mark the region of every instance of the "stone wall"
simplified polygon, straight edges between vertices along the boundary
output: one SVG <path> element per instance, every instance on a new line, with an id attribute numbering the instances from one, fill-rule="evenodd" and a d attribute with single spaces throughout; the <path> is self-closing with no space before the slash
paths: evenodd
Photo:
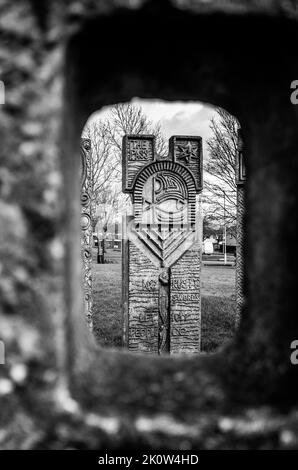
<path id="1" fill-rule="evenodd" d="M 214 448 L 252 445 L 249 424 L 259 419 L 263 434 L 254 434 L 255 445 L 291 446 L 295 440 L 297 424 L 294 418 L 259 407 L 264 404 L 296 405 L 297 371 L 290 363 L 289 343 L 298 337 L 298 323 L 295 304 L 297 287 L 295 243 L 297 231 L 297 192 L 298 108 L 290 103 L 290 82 L 298 78 L 297 43 L 297 3 L 281 1 L 231 1 L 176 0 L 172 2 L 110 1 L 4 1 L 0 8 L 0 70 L 6 89 L 6 105 L 1 105 L 0 218 L 0 334 L 6 345 L 7 365 L 1 368 L 2 383 L 7 379 L 17 391 L 21 376 L 13 372 L 15 364 L 24 365 L 23 397 L 27 397 L 26 406 L 18 395 L 7 394 L 8 407 L 13 413 L 3 447 L 68 447 L 71 438 L 59 427 L 69 409 L 78 414 L 63 424 L 72 436 L 75 430 L 79 442 L 89 448 L 130 442 L 157 447 L 160 441 L 164 447 L 178 446 L 187 440 L 189 447 Z M 246 241 L 245 246 L 247 303 L 235 341 L 218 356 L 187 359 L 154 359 L 98 350 L 92 344 L 81 316 L 79 222 L 79 142 L 81 129 L 90 113 L 104 105 L 127 100 L 137 95 L 146 98 L 195 99 L 223 106 L 241 120 L 248 162 Z M 64 408 L 50 418 L 45 411 L 65 382 L 71 386 L 72 399 L 60 393 L 55 406 Z M 28 442 L 25 436 L 29 429 L 42 429 L 43 434 Z M 77 403 L 93 415 L 87 422 L 78 411 Z M 292 442 L 283 438 L 283 431 L 291 429 Z M 27 418 L 27 426 L 19 426 L 20 415 Z M 156 428 L 162 429 L 162 440 L 156 437 Z"/>

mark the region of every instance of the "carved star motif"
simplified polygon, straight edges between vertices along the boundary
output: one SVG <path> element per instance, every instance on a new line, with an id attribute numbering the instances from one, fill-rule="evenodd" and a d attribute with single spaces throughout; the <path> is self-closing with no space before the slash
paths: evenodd
<path id="1" fill-rule="evenodd" d="M 186 144 L 182 145 L 178 145 L 178 150 L 179 152 L 177 156 L 177 159 L 181 160 L 185 160 L 185 163 L 189 164 L 191 160 L 193 160 L 197 158 L 197 148 L 194 146 L 192 144 L 189 140 Z"/>

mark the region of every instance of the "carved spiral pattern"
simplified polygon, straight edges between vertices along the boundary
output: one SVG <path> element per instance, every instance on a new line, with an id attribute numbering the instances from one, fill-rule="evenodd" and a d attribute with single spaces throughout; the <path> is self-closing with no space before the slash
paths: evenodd
<path id="1" fill-rule="evenodd" d="M 91 212 L 90 206 L 91 198 L 90 200 L 91 180 L 90 176 L 91 168 L 91 143 L 89 139 L 81 139 L 81 204 L 82 208 L 81 217 L 81 246 L 82 268 L 82 283 L 83 291 L 84 307 L 87 323 L 90 329 L 92 329 L 92 278 L 91 274 L 92 252 L 92 235 Z"/>
<path id="2" fill-rule="evenodd" d="M 83 253 L 84 257 L 85 260 L 88 261 L 92 258 L 92 254 L 90 248 L 88 247 L 89 248 L 85 248 Z"/>
<path id="3" fill-rule="evenodd" d="M 88 206 L 90 203 L 90 197 L 88 193 L 82 193 L 81 196 L 81 204 L 84 206 Z"/>
<path id="4" fill-rule="evenodd" d="M 90 215 L 86 213 L 82 213 L 81 220 L 81 229 L 85 231 L 89 229 L 91 225 L 91 219 Z"/>

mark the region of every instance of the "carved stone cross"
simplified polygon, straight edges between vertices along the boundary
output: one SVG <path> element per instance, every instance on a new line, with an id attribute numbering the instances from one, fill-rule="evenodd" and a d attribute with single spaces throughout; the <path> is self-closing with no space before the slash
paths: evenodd
<path id="1" fill-rule="evenodd" d="M 165 158 L 158 158 L 155 149 L 155 138 L 151 135 L 126 135 L 123 139 L 123 192 L 131 194 L 133 206 L 133 214 L 124 221 L 123 244 L 123 300 L 124 322 L 124 343 L 130 350 L 161 354 L 167 352 L 173 353 L 184 352 L 198 352 L 200 348 L 200 278 L 201 256 L 198 231 L 197 195 L 202 189 L 202 138 L 194 136 L 172 136 L 169 142 L 169 155 Z"/>

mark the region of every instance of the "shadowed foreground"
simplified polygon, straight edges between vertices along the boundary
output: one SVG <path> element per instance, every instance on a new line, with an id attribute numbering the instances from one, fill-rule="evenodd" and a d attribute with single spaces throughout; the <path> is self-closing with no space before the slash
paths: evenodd
<path id="1" fill-rule="evenodd" d="M 1 113 L 0 255 L 0 329 L 7 353 L 7 362 L 0 370 L 0 447 L 4 449 L 55 448 L 111 449 L 115 447 L 214 448 L 298 448 L 297 369 L 289 360 L 291 341 L 298 339 L 297 294 L 297 253 L 294 249 L 298 230 L 297 208 L 298 138 L 298 109 L 290 100 L 291 82 L 298 77 L 297 48 L 297 9 L 294 2 L 266 0 L 253 2 L 247 0 L 207 1 L 136 2 L 115 0 L 109 2 L 71 1 L 58 3 L 49 0 L 46 8 L 37 6 L 37 2 L 4 2 L 1 6 L 1 32 L 6 40 L 1 43 L 1 78 L 9 92 Z M 104 106 L 129 100 L 134 97 L 171 100 L 197 100 L 223 107 L 240 119 L 247 151 L 246 246 L 245 250 L 247 301 L 235 342 L 219 355 L 176 359 L 147 357 L 94 349 L 88 359 L 85 355 L 79 277 L 80 269 L 79 144 L 81 127 L 91 113 Z M 77 380 L 71 400 L 63 387 L 71 374 Z M 100 45 L 100 60 L 94 60 L 94 48 L 89 45 Z M 165 23 L 168 29 L 180 34 L 165 35 Z M 134 54 L 128 54 L 131 43 L 134 47 Z M 63 83 L 66 93 L 60 93 Z"/>
<path id="2" fill-rule="evenodd" d="M 2 449 L 94 449 L 98 450 L 126 448 L 209 449 L 239 448 L 243 449 L 258 448 L 296 448 L 298 444 L 297 410 L 288 415 L 269 407 L 242 406 L 229 399 L 220 379 L 225 372 L 225 363 L 215 355 L 201 358 L 195 357 L 177 359 L 136 356 L 128 353 L 118 353 L 110 350 L 101 352 L 97 359 L 86 368 L 74 396 L 80 404 L 52 386 L 56 374 L 50 370 L 44 371 L 30 367 L 28 379 L 23 385 L 16 388 L 15 393 L 2 399 L 0 444 Z M 146 388 L 141 385 L 146 383 Z"/>

